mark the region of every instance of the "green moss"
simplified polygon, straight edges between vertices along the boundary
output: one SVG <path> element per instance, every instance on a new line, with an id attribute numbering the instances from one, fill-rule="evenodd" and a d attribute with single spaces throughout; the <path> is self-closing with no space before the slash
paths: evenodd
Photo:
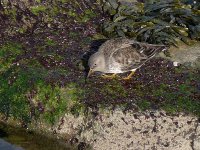
<path id="1" fill-rule="evenodd" d="M 34 67 L 36 68 L 30 67 L 26 69 L 14 66 L 16 67 L 8 70 L 1 75 L 0 84 L 1 84 L 0 93 L 0 105 L 3 107 L 0 107 L 0 113 L 6 114 L 15 118 L 22 120 L 26 122 L 30 121 L 31 117 L 30 115 L 31 109 L 29 108 L 34 108 L 35 112 L 34 116 L 31 116 L 37 119 L 42 118 L 48 123 L 53 124 L 59 117 L 65 113 L 67 109 L 68 101 L 61 96 L 62 92 L 62 88 L 56 85 L 52 86 L 43 80 L 52 74 L 48 73 L 46 69 Z M 32 92 L 30 91 L 34 91 L 37 93 L 32 99 L 28 100 L 27 94 Z M 66 74 L 66 71 L 58 72 L 57 70 L 57 74 L 62 74 L 62 73 Z M 30 103 L 35 103 L 34 107 L 30 105 L 29 101 L 34 101 Z M 75 101 L 75 96 L 74 99 L 68 99 Z M 76 93 L 74 93 L 68 93 L 72 95 Z M 44 113 L 42 110 L 40 109 L 44 109 Z M 41 103 L 41 105 L 38 104 Z"/>
<path id="2" fill-rule="evenodd" d="M 41 0 L 36 0 L 37 3 L 41 3 Z"/>
<path id="3" fill-rule="evenodd" d="M 177 113 L 177 109 L 178 108 L 174 107 L 175 106 L 169 103 L 168 103 L 166 104 L 162 107 L 162 109 L 171 114 L 173 114 Z"/>
<path id="4" fill-rule="evenodd" d="M 143 111 L 148 110 L 146 109 L 150 109 L 151 103 L 147 100 L 140 100 L 142 101 L 138 101 L 137 104 L 139 108 Z"/>
<path id="5" fill-rule="evenodd" d="M 82 22 L 86 22 L 95 17 L 96 17 L 96 15 L 93 11 L 88 9 L 88 10 L 85 11 L 78 20 L 78 21 Z"/>
<path id="6" fill-rule="evenodd" d="M 166 92 L 168 87 L 168 86 L 162 83 L 159 85 L 159 89 L 158 87 L 154 92 L 153 90 L 154 95 L 159 97 L 160 96 L 161 96 L 166 93 L 167 94 L 167 92 Z"/>
<path id="7" fill-rule="evenodd" d="M 52 46 L 56 46 L 57 44 L 57 42 L 52 39 L 47 38 L 45 41 L 45 45 Z"/>
<path id="8" fill-rule="evenodd" d="M 69 2 L 69 0 L 58 0 L 63 3 Z"/>
<path id="9" fill-rule="evenodd" d="M 4 13 L 10 17 L 15 21 L 16 21 L 17 12 L 17 8 L 13 7 L 15 8 L 9 9 L 5 9 Z"/>
<path id="10" fill-rule="evenodd" d="M 75 115 L 79 115 L 79 114 L 83 113 L 84 107 L 84 105 L 79 101 L 81 101 L 83 97 L 84 91 L 84 90 L 77 87 L 79 86 L 74 83 L 71 83 L 67 85 L 67 87 L 61 89 L 61 97 L 66 100 L 68 104 L 67 111 L 70 112 Z"/>
<path id="11" fill-rule="evenodd" d="M 74 10 L 69 10 L 67 13 L 68 15 L 72 17 L 79 22 L 87 22 L 91 19 L 97 16 L 96 15 L 93 11 L 94 10 L 90 10 L 89 9 L 85 10 L 85 12 L 81 12 L 83 13 L 79 14 Z M 76 4 L 78 5 L 80 4 Z M 79 6 L 75 6 L 77 7 Z"/>
<path id="12" fill-rule="evenodd" d="M 51 124 L 55 123 L 56 119 L 58 119 L 63 112 L 65 112 L 66 106 L 67 103 L 62 99 L 61 100 L 59 93 L 60 95 L 59 87 L 53 87 L 49 85 L 44 83 L 45 82 L 39 82 L 41 83 L 37 85 L 37 90 L 38 94 L 35 97 L 36 101 L 38 104 L 38 109 L 36 109 L 38 115 L 37 117 L 41 116 L 47 123 Z"/>
<path id="13" fill-rule="evenodd" d="M 76 17 L 77 15 L 75 11 L 71 10 L 69 10 L 67 14 L 72 17 Z"/>
<path id="14" fill-rule="evenodd" d="M 178 91 L 171 91 L 167 89 L 168 88 L 162 86 L 153 91 L 153 95 L 154 93 L 158 98 L 161 97 L 163 98 L 163 103 L 162 101 L 161 108 L 162 108 L 168 112 L 170 113 L 181 112 L 187 112 L 192 113 L 198 115 L 200 115 L 200 111 L 199 109 L 200 105 L 200 101 L 197 100 L 193 98 L 193 93 L 198 92 L 196 91 L 197 89 L 189 84 L 192 82 L 187 82 L 183 84 L 180 84 L 178 87 Z"/>
<path id="15" fill-rule="evenodd" d="M 59 14 L 60 10 L 63 10 L 56 6 L 53 6 L 51 10 L 53 14 L 53 16 L 55 16 Z"/>
<path id="16" fill-rule="evenodd" d="M 22 47 L 21 44 L 8 42 L 9 43 L 7 43 L 0 47 L 0 73 L 4 71 L 11 66 L 13 62 L 16 58 L 16 57 L 22 53 L 23 53 Z"/>
<path id="17" fill-rule="evenodd" d="M 120 81 L 114 80 L 110 81 L 113 83 L 107 82 L 109 83 L 105 84 L 101 90 L 101 93 L 106 97 L 113 99 L 120 98 L 128 96 L 126 95 L 128 94 L 126 89 L 121 85 Z"/>
<path id="18" fill-rule="evenodd" d="M 30 74 L 23 70 L 22 68 L 18 67 L 11 67 L 13 68 L 9 68 L 8 70 L 1 74 L 0 85 L 1 83 L 0 93 L 0 97 L 1 97 L 0 101 L 0 105 L 3 106 L 0 108 L 0 112 L 7 115 L 7 116 L 11 116 L 10 115 L 17 119 L 19 119 L 25 121 L 25 122 L 30 121 L 30 114 L 29 112 L 30 110 L 26 95 L 27 93 L 30 89 L 31 89 L 32 85 L 27 83 L 31 82 Z"/>
<path id="19" fill-rule="evenodd" d="M 80 89 L 73 83 L 68 84 L 66 87 L 61 88 L 57 86 L 53 87 L 43 82 L 39 82 L 41 83 L 37 84 L 37 93 L 38 93 L 34 98 L 36 102 L 40 105 L 40 107 L 37 111 L 36 109 L 37 114 L 37 118 L 43 118 L 45 121 L 46 122 L 52 125 L 63 115 L 70 112 L 76 115 L 82 113 L 84 108 L 82 104 L 81 105 L 80 100 L 82 97 L 82 90 Z"/>
<path id="20" fill-rule="evenodd" d="M 55 80 L 56 81 L 60 81 L 59 78 L 67 74 L 67 70 L 58 68 L 52 69 L 48 69 L 48 70 L 41 66 L 37 59 L 33 58 L 29 59 L 24 58 L 19 60 L 14 64 L 13 63 L 18 56 L 22 56 L 23 52 L 21 44 L 12 43 L 8 43 L 0 47 L 0 54 L 1 68 L 0 77 L 1 75 L 0 82 L 0 98 L 1 96 L 0 103 L 0 113 L 5 115 L 14 117 L 16 119 L 22 120 L 25 122 L 31 121 L 31 117 L 34 117 L 35 119 L 42 118 L 49 123 L 53 124 L 56 120 L 60 116 L 67 110 L 66 108 L 67 103 L 60 95 L 61 91 L 57 84 L 60 83 L 55 82 L 55 86 L 50 85 L 47 81 L 51 81 Z M 42 102 L 45 111 L 41 112 L 39 107 L 37 103 Z M 29 93 L 33 93 L 34 91 L 38 94 L 32 96 L 31 100 L 28 97 Z M 63 58 L 55 56 L 55 59 L 59 60 Z M 53 42 L 49 42 L 49 45 L 55 45 L 51 43 Z M 34 110 L 35 114 L 30 113 Z M 33 107 L 32 103 L 36 104 Z"/>
<path id="21" fill-rule="evenodd" d="M 99 33 L 95 34 L 94 34 L 92 38 L 95 40 L 105 39 L 107 38 L 103 35 Z"/>
<path id="22" fill-rule="evenodd" d="M 34 6 L 30 7 L 31 12 L 36 15 L 37 15 L 42 12 L 45 12 L 47 8 L 46 7 L 42 5 L 37 5 L 39 6 Z"/>
<path id="23" fill-rule="evenodd" d="M 79 36 L 79 33 L 77 32 L 69 32 L 69 37 L 74 38 Z"/>
<path id="24" fill-rule="evenodd" d="M 16 31 L 22 34 L 26 32 L 27 29 L 25 28 L 20 28 Z"/>
<path id="25" fill-rule="evenodd" d="M 162 108 L 168 112 L 173 114 L 174 113 L 181 112 L 185 112 L 194 114 L 198 116 L 200 116 L 200 110 L 199 112 L 200 102 L 198 101 L 196 101 L 191 99 L 187 97 L 178 97 L 175 95 L 174 94 L 173 101 L 169 101 L 166 103 L 165 104 Z"/>

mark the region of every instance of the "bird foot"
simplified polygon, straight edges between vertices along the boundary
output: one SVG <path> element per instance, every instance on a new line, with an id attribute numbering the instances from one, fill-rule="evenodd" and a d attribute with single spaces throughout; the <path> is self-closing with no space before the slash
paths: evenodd
<path id="1" fill-rule="evenodd" d="M 118 77 L 116 74 L 109 75 L 103 74 L 101 77 L 105 79 L 112 79 Z"/>
<path id="2" fill-rule="evenodd" d="M 130 80 L 132 76 L 133 76 L 135 72 L 133 70 L 128 76 L 123 78 L 123 80 Z"/>
<path id="3" fill-rule="evenodd" d="M 128 76 L 128 77 L 121 78 L 124 80 L 130 80 L 132 78 Z"/>

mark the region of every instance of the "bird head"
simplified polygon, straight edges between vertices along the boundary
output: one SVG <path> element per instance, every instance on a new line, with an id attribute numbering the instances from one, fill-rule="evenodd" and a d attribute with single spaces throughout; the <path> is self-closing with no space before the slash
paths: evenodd
<path id="1" fill-rule="evenodd" d="M 88 65 L 90 68 L 89 72 L 87 77 L 89 77 L 92 73 L 97 71 L 100 72 L 104 72 L 105 68 L 105 61 L 103 53 L 97 52 L 92 55 L 90 57 L 88 61 Z"/>

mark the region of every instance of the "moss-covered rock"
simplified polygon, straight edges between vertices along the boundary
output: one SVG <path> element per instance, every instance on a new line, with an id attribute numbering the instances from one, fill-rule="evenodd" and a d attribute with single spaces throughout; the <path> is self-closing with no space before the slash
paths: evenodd
<path id="1" fill-rule="evenodd" d="M 5 24 L 0 30 L 3 39 L 0 43 L 0 81 L 1 85 L 0 90 L 0 105 L 0 113 L 7 117 L 11 116 L 24 122 L 44 122 L 53 125 L 62 116 L 66 113 L 71 113 L 76 116 L 82 114 L 87 115 L 92 108 L 92 114 L 96 114 L 99 109 L 104 109 L 120 106 L 123 110 L 135 109 L 144 110 L 153 108 L 160 109 L 164 109 L 171 112 L 185 111 L 199 115 L 199 92 L 198 94 L 199 71 L 189 68 L 181 66 L 175 67 L 172 62 L 159 58 L 153 59 L 142 67 L 138 69 L 132 79 L 126 82 L 119 78 L 127 74 L 120 74 L 118 79 L 110 80 L 103 79 L 97 74 L 95 74 L 85 82 L 86 69 L 87 59 L 84 53 L 88 51 L 89 54 L 95 51 L 102 42 L 98 41 L 94 42 L 93 39 L 107 39 L 101 33 L 99 26 L 103 21 L 107 22 L 106 14 L 101 13 L 100 9 L 99 0 L 95 4 L 84 1 L 62 1 L 64 0 L 51 3 L 40 1 L 32 3 L 21 2 L 11 6 L 7 3 L 2 4 L 16 9 L 5 9 L 2 14 L 6 19 L 4 20 Z M 149 27 L 155 27 L 160 23 L 159 26 L 164 26 L 163 22 L 152 21 L 145 21 L 134 24 L 138 27 L 144 26 L 142 33 L 149 32 Z M 184 54 L 176 48 L 174 51 L 182 53 L 174 56 L 181 61 L 189 60 L 188 54 L 195 47 L 188 47 L 184 50 L 188 52 Z M 114 1 L 108 1 L 113 8 L 118 8 L 122 5 L 127 5 L 127 2 L 114 3 Z M 132 7 L 141 13 L 145 13 L 143 10 L 144 4 L 138 3 Z M 123 16 L 116 16 L 114 24 L 127 19 Z M 121 13 L 136 13 L 121 7 L 120 9 Z M 177 30 L 188 36 L 190 35 L 189 30 Z M 128 32 L 125 28 L 118 33 Z M 138 19 L 144 19 L 137 14 Z M 83 58 L 84 60 L 84 65 L 81 64 Z M 36 6 L 42 6 L 38 10 Z M 165 35 L 159 35 L 165 39 Z M 185 11 L 185 7 L 180 9 Z M 141 34 L 141 38 L 146 37 Z M 160 8 L 156 11 L 161 11 Z M 187 77 L 189 79 L 186 83 Z"/>

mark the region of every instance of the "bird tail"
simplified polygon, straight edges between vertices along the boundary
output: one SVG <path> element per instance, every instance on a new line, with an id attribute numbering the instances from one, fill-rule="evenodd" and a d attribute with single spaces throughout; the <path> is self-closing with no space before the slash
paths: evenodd
<path id="1" fill-rule="evenodd" d="M 132 42 L 132 46 L 140 53 L 145 55 L 149 57 L 153 56 L 157 53 L 162 52 L 160 51 L 165 51 L 169 49 L 169 46 L 167 45 L 158 45 L 143 43 L 138 42 L 134 42 L 133 44 Z"/>
<path id="2" fill-rule="evenodd" d="M 143 53 L 147 56 L 150 57 L 154 56 L 154 55 L 159 53 L 163 51 L 165 51 L 169 48 L 167 46 L 163 45 L 158 45 L 160 46 L 157 45 L 155 46 L 153 46 L 149 48 L 145 49 Z"/>

